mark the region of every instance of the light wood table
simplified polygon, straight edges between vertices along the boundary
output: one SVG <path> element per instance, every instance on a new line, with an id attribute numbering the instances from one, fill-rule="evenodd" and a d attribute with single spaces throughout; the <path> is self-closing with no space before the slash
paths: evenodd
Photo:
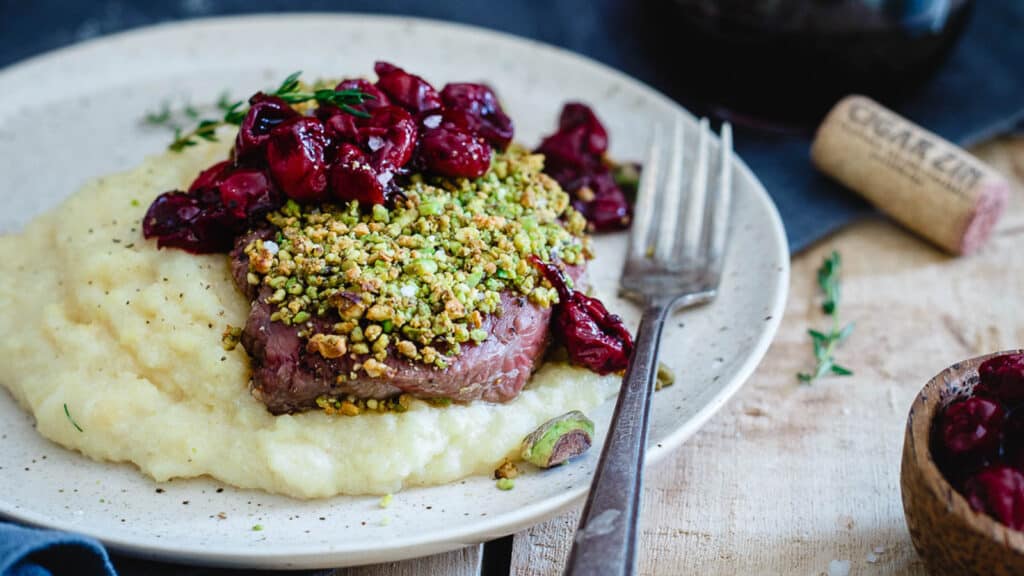
<path id="1" fill-rule="evenodd" d="M 955 360 L 1024 344 L 1024 139 L 1005 139 L 979 147 L 977 153 L 1017 181 L 1017 186 L 994 238 L 976 255 L 955 260 L 881 218 L 855 224 L 794 258 L 789 300 L 778 335 L 755 375 L 729 404 L 681 448 L 648 471 L 643 506 L 640 574 L 805 575 L 828 574 L 830 562 L 849 562 L 849 574 L 925 574 L 905 527 L 899 489 L 899 466 L 906 415 L 913 398 L 926 381 Z M 855 376 L 827 378 L 805 386 L 794 375 L 811 367 L 813 360 L 807 328 L 826 328 L 815 281 L 816 268 L 832 249 L 840 250 L 844 262 L 840 319 L 857 322 L 853 336 L 837 353 L 837 359 L 855 371 Z M 522 576 L 561 574 L 579 513 L 577 509 L 515 535 L 511 574 Z M 481 552 L 474 548 L 400 564 L 338 572 L 346 574 L 478 574 Z"/>

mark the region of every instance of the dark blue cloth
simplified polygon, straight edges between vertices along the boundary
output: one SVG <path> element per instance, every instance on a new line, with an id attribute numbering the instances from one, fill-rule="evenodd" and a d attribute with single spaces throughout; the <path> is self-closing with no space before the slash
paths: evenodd
<path id="1" fill-rule="evenodd" d="M 349 11 L 412 15 L 468 23 L 522 35 L 581 52 L 668 92 L 654 64 L 636 39 L 644 33 L 632 14 L 635 0 L 512 0 L 484 3 L 471 0 L 185 0 L 170 2 L 139 0 L 34 0 L 0 0 L 0 67 L 49 50 L 101 35 L 150 24 L 195 17 L 281 11 Z M 967 143 L 1010 129 L 1024 117 L 1024 0 L 980 0 L 966 34 L 936 78 L 898 111 L 951 140 Z M 740 130 L 737 134 L 737 151 L 758 175 L 779 207 L 794 252 L 855 218 L 872 213 L 863 201 L 816 173 L 808 161 L 810 138 L 797 135 L 769 135 Z M 103 549 L 92 540 L 0 524 L 0 576 L 81 574 L 85 576 L 113 573 Z M 114 561 L 122 576 L 137 574 L 174 575 L 228 574 L 232 572 L 165 565 L 114 556 Z"/>
<path id="2" fill-rule="evenodd" d="M 101 545 L 94 540 L 66 533 L 22 527 L 10 524 L 0 523 L 0 576 L 60 576 L 73 574 L 85 576 L 103 576 L 115 574 L 114 568 Z"/>

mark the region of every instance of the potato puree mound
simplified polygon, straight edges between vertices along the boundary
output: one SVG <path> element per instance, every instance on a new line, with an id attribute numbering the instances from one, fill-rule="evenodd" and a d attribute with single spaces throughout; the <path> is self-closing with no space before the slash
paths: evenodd
<path id="1" fill-rule="evenodd" d="M 96 459 L 132 462 L 155 480 L 208 475 L 233 485 L 307 498 L 346 494 L 383 494 L 406 486 L 440 484 L 478 473 L 489 473 L 502 458 L 517 450 L 523 437 L 545 420 L 573 409 L 587 411 L 613 395 L 619 380 L 563 365 L 545 365 L 517 399 L 505 405 L 481 403 L 435 408 L 416 401 L 407 413 L 343 417 L 314 412 L 274 417 L 248 393 L 249 361 L 241 346 L 227 353 L 220 344 L 226 325 L 244 326 L 249 304 L 231 283 L 226 255 L 194 256 L 178 250 L 161 250 L 141 236 L 140 221 L 154 196 L 166 190 L 186 187 L 201 169 L 226 156 L 227 142 L 151 158 L 135 171 L 95 180 L 56 209 L 32 222 L 21 235 L 0 237 L 0 376 L 0 381 L 35 418 L 41 435 Z M 82 431 L 65 415 L 65 406 Z"/>

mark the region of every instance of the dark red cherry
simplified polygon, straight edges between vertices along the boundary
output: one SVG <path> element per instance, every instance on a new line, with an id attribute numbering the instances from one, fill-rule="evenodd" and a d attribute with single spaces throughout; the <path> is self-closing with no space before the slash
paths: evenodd
<path id="1" fill-rule="evenodd" d="M 239 169 L 229 174 L 217 185 L 220 195 L 220 199 L 226 211 L 233 217 L 240 220 L 247 220 L 256 213 L 266 213 L 277 203 L 272 188 L 271 182 L 263 171 L 252 169 Z"/>
<path id="2" fill-rule="evenodd" d="M 392 176 L 391 172 L 378 173 L 370 163 L 368 156 L 356 146 L 345 142 L 339 147 L 336 159 L 332 164 L 329 171 L 329 189 L 331 194 L 336 200 L 343 201 L 355 200 L 365 205 L 383 204 L 385 200 L 385 188 Z"/>
<path id="3" fill-rule="evenodd" d="M 250 107 L 240 126 L 233 153 L 237 164 L 263 164 L 265 148 L 273 129 L 287 120 L 301 116 L 281 98 L 261 93 L 257 93 L 249 99 Z"/>
<path id="4" fill-rule="evenodd" d="M 1011 405 L 1024 402 L 1024 354 L 1006 354 L 991 358 L 982 363 L 978 368 L 980 383 L 974 390 L 974 394 L 997 399 Z"/>
<path id="5" fill-rule="evenodd" d="M 242 230 L 238 222 L 228 214 L 220 204 L 217 192 L 212 188 L 204 188 L 196 195 L 178 191 L 166 192 L 157 197 L 148 209 L 143 221 L 143 235 L 147 238 L 157 238 L 157 243 L 160 248 L 169 247 L 179 248 L 195 254 L 226 252 L 231 248 L 235 235 Z"/>
<path id="6" fill-rule="evenodd" d="M 357 143 L 359 140 L 359 130 L 356 117 L 333 105 L 321 105 L 316 110 L 315 115 L 324 125 L 326 135 L 331 142 L 342 142 Z"/>
<path id="7" fill-rule="evenodd" d="M 369 152 L 372 165 L 379 171 L 396 169 L 405 165 L 411 159 L 417 140 L 417 124 L 413 117 L 402 108 L 395 106 L 376 108 L 371 113 L 371 118 L 356 120 L 359 127 L 359 143 L 363 149 Z"/>
<path id="8" fill-rule="evenodd" d="M 945 450 L 952 456 L 959 456 L 969 454 L 995 454 L 1001 441 L 1005 415 L 1001 406 L 987 399 L 972 397 L 952 403 L 944 411 L 942 423 L 942 438 Z"/>
<path id="9" fill-rule="evenodd" d="M 623 371 L 628 365 L 633 345 L 632 337 L 619 316 L 609 313 L 600 301 L 570 288 L 563 273 L 554 264 L 541 261 L 537 256 L 531 255 L 531 262 L 556 289 L 559 297 L 552 320 L 555 336 L 565 345 L 571 361 L 600 374 Z"/>
<path id="10" fill-rule="evenodd" d="M 630 207 L 624 195 L 619 189 L 614 192 L 604 195 L 599 195 L 589 202 L 574 201 L 574 208 L 581 212 L 587 220 L 589 228 L 594 231 L 602 231 L 623 229 L 628 227 L 631 217 Z"/>
<path id="11" fill-rule="evenodd" d="M 627 227 L 631 219 L 631 208 L 625 195 L 616 182 L 603 156 L 607 150 L 608 140 L 606 130 L 589 107 L 579 103 L 570 103 L 565 105 L 560 115 L 558 131 L 545 138 L 537 151 L 545 155 L 544 171 L 558 181 L 563 188 L 573 196 L 573 205 L 588 221 L 590 228 L 595 231 L 615 230 Z"/>
<path id="12" fill-rule="evenodd" d="M 352 105 L 353 108 L 363 111 L 370 111 L 391 105 L 390 100 L 385 93 L 374 84 L 367 80 L 363 79 L 346 79 L 339 83 L 334 90 L 357 90 L 370 96 L 362 105 Z"/>
<path id="13" fill-rule="evenodd" d="M 193 181 L 188 190 L 190 194 L 201 188 L 211 187 L 215 186 L 219 182 L 232 166 L 231 161 L 222 161 L 211 166 L 201 172 Z"/>
<path id="14" fill-rule="evenodd" d="M 325 152 L 327 140 L 323 124 L 315 117 L 297 117 L 289 120 L 275 127 L 267 144 L 267 163 L 272 177 L 285 195 L 297 201 L 310 203 L 323 201 L 326 197 L 327 179 L 327 167 L 325 161 Z"/>
<path id="15" fill-rule="evenodd" d="M 477 178 L 485 174 L 490 167 L 491 155 L 490 145 L 466 131 L 452 126 L 424 130 L 420 136 L 420 143 L 417 154 L 417 163 L 430 173 L 442 176 L 453 177 Z"/>
<path id="16" fill-rule="evenodd" d="M 441 93 L 441 98 L 446 108 L 446 118 L 449 112 L 454 112 L 452 121 L 458 126 L 482 137 L 496 148 L 504 149 L 511 143 L 514 133 L 512 120 L 504 113 L 493 91 L 487 85 L 468 83 L 452 83 L 446 85 Z M 453 118 L 460 115 L 462 118 Z"/>
<path id="17" fill-rule="evenodd" d="M 996 465 L 983 470 L 967 481 L 964 487 L 965 496 L 974 510 L 986 513 L 1005 525 L 1016 530 L 1024 529 L 1024 476 L 1018 470 L 1002 465 Z"/>
<path id="18" fill-rule="evenodd" d="M 379 78 L 377 85 L 394 103 L 413 113 L 419 113 L 430 110 L 441 108 L 442 104 L 439 94 L 429 83 L 419 76 L 411 74 L 387 62 L 377 62 L 374 68 Z"/>
<path id="19" fill-rule="evenodd" d="M 605 128 L 591 108 L 581 103 L 571 102 L 564 106 L 559 119 L 559 131 L 564 132 L 578 129 L 584 136 L 581 142 L 586 153 L 599 156 L 607 152 L 608 138 Z"/>

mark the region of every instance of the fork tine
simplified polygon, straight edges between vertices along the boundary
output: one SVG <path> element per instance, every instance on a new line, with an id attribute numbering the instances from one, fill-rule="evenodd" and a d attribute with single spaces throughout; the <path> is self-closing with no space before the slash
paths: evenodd
<path id="1" fill-rule="evenodd" d="M 658 192 L 659 164 L 661 152 L 661 131 L 660 126 L 656 124 L 653 129 L 646 159 L 642 167 L 640 183 L 639 184 L 632 228 L 629 238 L 630 258 L 644 258 L 650 245 L 650 234 L 654 211 L 655 198 Z"/>
<path id="2" fill-rule="evenodd" d="M 683 213 L 677 216 L 685 222 L 682 237 L 682 245 L 679 250 L 682 260 L 676 263 L 696 262 L 703 235 L 706 197 L 707 189 L 709 125 L 707 118 L 702 118 L 700 122 L 698 144 L 689 191 L 685 208 Z"/>
<path id="3" fill-rule="evenodd" d="M 721 263 L 728 230 L 731 205 L 732 188 L 731 184 L 732 168 L 732 131 L 730 123 L 726 122 L 721 126 L 720 137 L 720 150 L 718 184 L 715 194 L 714 210 L 711 216 L 710 233 L 708 247 L 708 259 L 709 267 L 716 276 L 720 271 Z"/>
<path id="4" fill-rule="evenodd" d="M 656 230 L 655 255 L 657 262 L 669 263 L 673 258 L 679 218 L 681 198 L 685 193 L 683 182 L 684 150 L 684 140 L 682 120 L 680 116 L 676 115 L 672 131 L 672 137 L 668 156 L 669 162 L 666 179 L 661 188 L 660 218 Z"/>

